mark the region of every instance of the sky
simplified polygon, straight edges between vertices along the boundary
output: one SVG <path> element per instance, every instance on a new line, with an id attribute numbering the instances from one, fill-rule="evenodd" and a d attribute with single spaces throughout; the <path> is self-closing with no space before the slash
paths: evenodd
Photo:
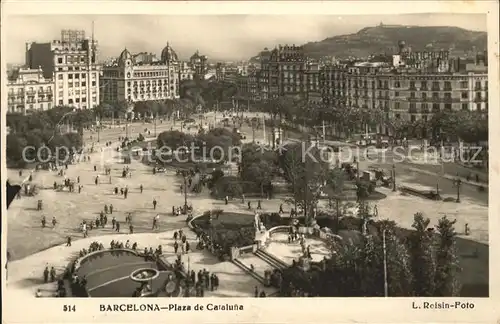
<path id="1" fill-rule="evenodd" d="M 8 16 L 6 20 L 7 28 L 5 36 L 6 62 L 11 63 L 24 63 L 25 42 L 45 42 L 60 38 L 60 30 L 65 29 L 83 29 L 90 37 L 94 20 L 95 39 L 99 41 L 100 59 L 118 56 L 125 47 L 133 53 L 145 51 L 155 53 L 159 55 L 168 42 L 182 59 L 187 59 L 197 50 L 202 54 L 207 55 L 210 60 L 245 60 L 255 55 L 265 47 L 273 47 L 278 44 L 302 44 L 312 41 L 319 41 L 332 36 L 354 33 L 363 28 L 380 24 L 391 24 L 433 26 L 455 26 L 478 31 L 487 31 L 486 16 L 481 14 L 413 14 L 409 15 L 352 15 L 344 16 L 322 15 L 180 15 L 173 16 L 159 15 L 40 15 Z"/>

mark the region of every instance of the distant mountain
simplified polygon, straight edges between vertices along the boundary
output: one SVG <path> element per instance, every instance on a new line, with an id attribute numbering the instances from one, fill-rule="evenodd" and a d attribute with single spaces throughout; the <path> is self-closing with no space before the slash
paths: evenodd
<path id="1" fill-rule="evenodd" d="M 342 35 L 331 37 L 318 42 L 311 42 L 304 44 L 304 48 L 306 55 L 317 59 L 327 56 L 334 56 L 338 58 L 345 58 L 351 56 L 362 57 L 366 57 L 372 54 L 386 53 L 392 54 L 397 51 L 399 41 L 404 41 L 414 51 L 427 50 L 446 50 L 450 49 L 453 54 L 458 53 L 465 53 L 472 50 L 474 46 L 479 51 L 484 51 L 487 47 L 487 32 L 472 31 L 457 27 L 423 26 L 385 25 L 380 25 L 375 27 L 366 27 L 354 34 Z M 258 61 L 258 56 L 251 58 L 251 61 Z"/>

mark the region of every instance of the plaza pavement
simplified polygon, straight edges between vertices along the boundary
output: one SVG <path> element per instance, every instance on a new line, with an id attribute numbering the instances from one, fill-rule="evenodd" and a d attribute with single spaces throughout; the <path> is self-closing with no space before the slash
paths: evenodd
<path id="1" fill-rule="evenodd" d="M 112 163 L 112 184 L 107 184 L 108 177 L 101 175 L 102 184 L 96 186 L 93 181 L 96 174 L 93 170 L 94 164 L 100 166 L 99 159 L 101 155 L 97 146 L 97 152 L 91 155 L 91 161 L 68 166 L 67 176 L 73 179 L 79 175 L 83 186 L 82 193 L 55 192 L 51 187 L 55 179 L 59 182 L 63 179 L 50 171 L 34 172 L 34 183 L 49 188 L 40 191 L 36 197 L 24 197 L 13 202 L 8 211 L 8 248 L 14 261 L 9 262 L 9 289 L 20 295 L 32 295 L 37 287 L 44 287 L 39 283 L 46 263 L 61 270 L 78 251 L 95 240 L 106 242 L 106 247 L 113 238 L 136 240 L 140 246 L 154 246 L 166 244 L 164 250 L 167 254 L 173 249 L 166 243 L 173 235 L 161 231 L 183 228 L 186 224 L 184 216 L 177 217 L 171 216 L 171 207 L 183 205 L 184 199 L 179 189 L 179 180 L 172 171 L 164 174 L 153 175 L 150 168 L 135 160 L 129 166 L 132 172 L 132 178 L 121 178 L 121 172 L 124 165 L 118 161 Z M 413 213 L 420 211 L 431 220 L 431 225 L 436 225 L 438 219 L 445 215 L 452 219 L 457 218 L 456 229 L 460 236 L 464 225 L 468 223 L 472 233 L 466 239 L 488 244 L 488 221 L 487 204 L 478 204 L 475 198 L 462 195 L 462 203 L 444 202 L 436 202 L 410 196 L 402 196 L 387 189 L 377 189 L 387 195 L 386 199 L 376 202 L 380 217 L 396 221 L 401 227 L 410 228 L 413 221 Z M 113 215 L 122 223 L 122 233 L 129 233 L 124 221 L 127 212 L 133 212 L 134 234 L 117 234 L 109 229 L 112 216 L 108 215 L 108 228 L 89 231 L 90 237 L 85 239 L 77 229 L 83 219 L 91 220 L 95 218 L 105 205 L 113 203 L 114 209 Z M 229 211 L 239 211 L 248 212 L 245 205 L 238 200 L 232 201 L 227 205 L 220 201 L 214 200 L 206 192 L 197 195 L 189 194 L 188 202 L 198 211 L 219 208 Z M 221 289 L 218 294 L 231 294 L 233 287 L 223 287 L 223 281 L 231 282 L 231 277 L 250 280 L 250 276 L 243 276 L 241 270 L 230 263 L 213 263 L 214 271 L 228 277 L 221 277 Z M 117 146 L 117 137 L 126 135 L 122 128 L 113 128 L 102 131 L 100 135 L 101 145 L 107 141 L 113 141 L 113 147 Z M 153 136 L 152 124 L 136 124 L 129 126 L 129 137 L 134 138 L 147 127 Z M 123 187 L 127 185 L 130 190 L 128 199 L 111 194 L 115 186 Z M 263 200 L 262 205 L 264 210 L 277 211 L 281 200 L 276 199 L 269 201 Z M 399 184 L 411 184 L 417 182 L 414 175 L 400 174 L 397 179 Z M 211 261 L 204 257 L 198 259 L 193 255 L 193 266 L 197 265 L 209 268 Z M 152 219 L 158 212 L 161 216 L 160 231 L 151 231 Z M 170 129 L 171 124 L 165 122 L 157 125 L 157 133 Z M 9 170 L 9 179 L 14 183 L 20 179 L 16 170 Z M 274 252 L 278 256 L 288 254 L 286 244 Z M 44 200 L 44 208 L 42 212 L 36 211 L 36 203 L 38 199 Z M 67 235 L 73 238 L 73 248 L 64 247 Z M 42 215 L 46 215 L 48 228 L 42 229 L 40 221 Z M 467 258 L 464 266 L 474 268 L 475 259 Z M 55 229 L 50 228 L 52 216 L 56 216 L 58 223 Z M 487 274 L 487 270 L 475 271 L 483 280 Z M 152 204 L 153 197 L 158 201 L 157 210 L 153 210 Z M 90 134 L 85 134 L 85 141 L 90 143 Z M 139 192 L 140 183 L 144 188 L 143 194 Z M 253 294 L 253 289 L 249 290 L 244 292 Z M 91 136 L 96 140 L 96 133 Z"/>

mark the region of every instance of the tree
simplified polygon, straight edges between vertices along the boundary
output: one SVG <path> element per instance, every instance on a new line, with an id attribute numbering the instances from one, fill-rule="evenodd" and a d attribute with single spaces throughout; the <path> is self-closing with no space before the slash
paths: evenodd
<path id="1" fill-rule="evenodd" d="M 274 171 L 274 167 L 268 162 L 264 160 L 260 160 L 262 161 L 255 162 L 251 164 L 247 167 L 243 169 L 241 176 L 243 180 L 252 182 L 256 184 L 260 188 L 261 196 L 264 196 L 264 187 L 270 185 L 272 177 Z"/>
<path id="2" fill-rule="evenodd" d="M 323 161 L 320 150 L 316 147 L 307 147 L 304 142 L 300 144 L 292 145 L 288 146 L 280 158 L 280 163 L 285 175 L 285 179 L 292 184 L 293 196 L 293 204 L 302 208 L 305 216 L 308 221 L 312 220 L 311 216 L 316 206 L 322 192 L 322 189 L 325 183 L 325 178 L 329 165 Z"/>
<path id="3" fill-rule="evenodd" d="M 175 130 L 173 131 L 165 131 L 159 134 L 157 138 L 157 147 L 162 148 L 168 148 L 172 150 L 175 150 L 181 147 L 185 146 L 190 147 L 193 142 L 193 137 L 189 134 Z"/>
<path id="4" fill-rule="evenodd" d="M 434 295 L 435 289 L 436 264 L 435 257 L 435 250 L 433 244 L 432 232 L 428 228 L 430 221 L 428 218 L 424 218 L 421 213 L 416 213 L 414 216 L 414 222 L 412 226 L 415 230 L 411 232 L 408 239 L 410 259 L 413 276 L 413 289 L 416 297 L 430 297 Z"/>
<path id="5" fill-rule="evenodd" d="M 60 125 L 65 121 L 72 122 L 76 125 L 80 123 L 79 118 L 84 118 L 89 113 L 82 111 L 76 111 L 69 107 L 54 107 L 53 109 L 45 111 L 39 111 L 29 115 L 7 114 L 7 125 L 11 127 L 11 131 L 7 138 L 7 152 L 9 164 L 21 167 L 25 166 L 22 150 L 27 146 L 32 146 L 36 152 L 42 147 L 47 146 L 54 154 L 57 147 L 63 146 L 69 149 L 74 149 L 79 150 L 82 146 L 82 139 L 81 132 L 62 134 L 60 132 Z M 28 158 L 37 160 L 36 154 L 31 154 Z M 30 154 L 30 152 L 25 153 Z"/>
<path id="6" fill-rule="evenodd" d="M 7 162 L 9 166 L 23 167 L 27 164 L 24 158 L 23 160 L 23 151 L 25 147 L 26 147 L 28 143 L 25 137 L 22 137 L 16 134 L 8 134 L 6 138 L 6 152 Z M 30 159 L 33 157 L 29 157 Z"/>
<path id="7" fill-rule="evenodd" d="M 459 278 L 460 268 L 458 262 L 458 258 L 456 248 L 456 234 L 454 227 L 456 220 L 451 221 L 445 216 L 440 219 L 436 228 L 439 234 L 438 239 L 437 238 L 438 244 L 436 256 L 435 289 L 434 297 L 455 297 L 459 296 L 461 288 Z"/>
<path id="8" fill-rule="evenodd" d="M 413 275 L 410 263 L 410 256 L 407 248 L 401 238 L 397 235 L 395 222 L 386 220 L 378 221 L 379 231 L 379 237 L 383 236 L 381 232 L 385 230 L 386 248 L 387 268 L 388 290 L 388 295 L 392 297 L 406 297 L 413 296 Z"/>
<path id="9" fill-rule="evenodd" d="M 341 202 L 344 197 L 344 171 L 340 168 L 335 168 L 327 171 L 326 181 L 326 185 L 324 189 L 328 196 L 331 201 L 331 199 L 335 200 L 335 225 L 336 225 L 334 230 L 338 231 L 339 218 L 341 214 L 340 206 Z"/>

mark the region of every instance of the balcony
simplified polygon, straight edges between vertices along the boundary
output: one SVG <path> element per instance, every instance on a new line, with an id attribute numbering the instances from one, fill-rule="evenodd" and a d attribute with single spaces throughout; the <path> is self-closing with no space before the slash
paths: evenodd
<path id="1" fill-rule="evenodd" d="M 438 87 L 433 87 L 432 86 L 431 91 L 440 91 L 442 90 Z"/>
<path id="2" fill-rule="evenodd" d="M 409 108 L 408 112 L 414 114 L 418 113 L 418 110 L 415 108 Z"/>
<path id="3" fill-rule="evenodd" d="M 474 100 L 476 102 L 482 102 L 486 100 L 486 98 L 480 97 L 475 97 Z"/>
<path id="4" fill-rule="evenodd" d="M 30 90 L 25 93 L 29 96 L 34 96 L 36 93 L 36 91 Z"/>

